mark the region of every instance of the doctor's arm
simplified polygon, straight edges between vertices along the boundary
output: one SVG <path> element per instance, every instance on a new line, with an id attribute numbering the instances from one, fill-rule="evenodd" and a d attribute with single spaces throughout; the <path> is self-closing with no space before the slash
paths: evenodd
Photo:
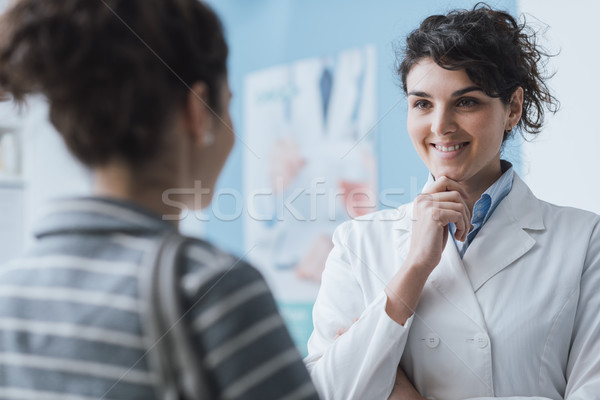
<path id="1" fill-rule="evenodd" d="M 396 376 L 396 370 L 403 352 L 412 317 L 402 326 L 390 318 L 386 312 L 387 297 L 383 291 L 369 304 L 365 303 L 363 292 L 357 278 L 357 268 L 363 269 L 371 273 L 371 268 L 357 254 L 356 243 L 349 239 L 352 233 L 354 222 L 348 222 L 338 227 L 333 236 L 334 247 L 328 258 L 322 278 L 322 283 L 313 312 L 314 330 L 308 344 L 309 353 L 305 361 L 316 387 L 323 399 L 386 399 L 393 387 Z M 337 334 L 340 329 L 348 329 L 341 335 Z"/>
<path id="2" fill-rule="evenodd" d="M 578 301 L 571 347 L 567 368 L 567 386 L 565 396 L 565 400 L 580 400 L 596 398 L 600 392 L 600 216 L 597 222 L 589 240 L 588 250 L 581 279 L 579 296 L 573 301 Z"/>

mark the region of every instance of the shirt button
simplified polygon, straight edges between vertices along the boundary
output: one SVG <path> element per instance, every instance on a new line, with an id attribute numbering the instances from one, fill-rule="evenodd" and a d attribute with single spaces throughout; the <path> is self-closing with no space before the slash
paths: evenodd
<path id="1" fill-rule="evenodd" d="M 487 347 L 489 343 L 489 340 L 486 334 L 484 333 L 479 333 L 475 335 L 474 339 L 475 345 L 482 349 Z"/>
<path id="2" fill-rule="evenodd" d="M 426 345 L 430 348 L 436 348 L 439 344 L 439 337 L 436 335 L 430 332 L 424 340 Z"/>

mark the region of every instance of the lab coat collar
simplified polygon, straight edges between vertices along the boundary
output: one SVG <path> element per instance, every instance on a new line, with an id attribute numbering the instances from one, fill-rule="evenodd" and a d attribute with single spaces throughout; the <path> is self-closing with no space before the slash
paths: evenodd
<path id="1" fill-rule="evenodd" d="M 527 231 L 545 230 L 541 208 L 538 200 L 523 181 L 515 174 L 513 181 L 513 188 L 503 201 L 499 203 L 498 207 L 470 245 L 462 259 L 465 269 L 470 278 L 474 291 L 478 290 L 490 279 L 505 268 L 524 255 L 535 245 L 536 241 Z"/>

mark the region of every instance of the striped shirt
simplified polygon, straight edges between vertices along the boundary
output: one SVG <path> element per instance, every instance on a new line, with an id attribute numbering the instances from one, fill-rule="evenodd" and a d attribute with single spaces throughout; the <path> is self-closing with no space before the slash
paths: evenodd
<path id="1" fill-rule="evenodd" d="M 140 298 L 140 268 L 147 266 L 158 237 L 175 228 L 158 217 L 129 203 L 101 198 L 82 198 L 56 203 L 38 222 L 36 246 L 23 257 L 0 266 L 0 399 L 73 400 L 108 399 L 155 399 L 158 375 L 150 366 L 148 356 L 149 345 L 142 327 L 145 303 Z M 205 242 L 196 241 L 185 248 L 181 260 L 181 291 L 187 313 L 185 321 L 190 327 L 196 355 L 206 374 L 205 378 L 216 398 L 233 399 L 318 399 L 300 355 L 294 346 L 267 286 L 260 274 L 245 262 L 219 250 Z"/>

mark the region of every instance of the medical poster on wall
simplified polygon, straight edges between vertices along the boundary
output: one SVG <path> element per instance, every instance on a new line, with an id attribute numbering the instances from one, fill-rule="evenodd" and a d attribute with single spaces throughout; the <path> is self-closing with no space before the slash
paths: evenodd
<path id="1" fill-rule="evenodd" d="M 332 247 L 331 237 L 335 228 L 344 221 L 376 210 L 377 163 L 375 157 L 376 95 L 375 49 L 371 45 L 324 57 L 311 58 L 254 72 L 246 76 L 244 84 L 244 141 L 247 148 L 244 163 L 244 192 L 248 197 L 244 239 L 248 260 L 259 268 L 269 283 L 297 342 L 306 341 L 312 329 L 311 313 L 327 255 Z"/>

